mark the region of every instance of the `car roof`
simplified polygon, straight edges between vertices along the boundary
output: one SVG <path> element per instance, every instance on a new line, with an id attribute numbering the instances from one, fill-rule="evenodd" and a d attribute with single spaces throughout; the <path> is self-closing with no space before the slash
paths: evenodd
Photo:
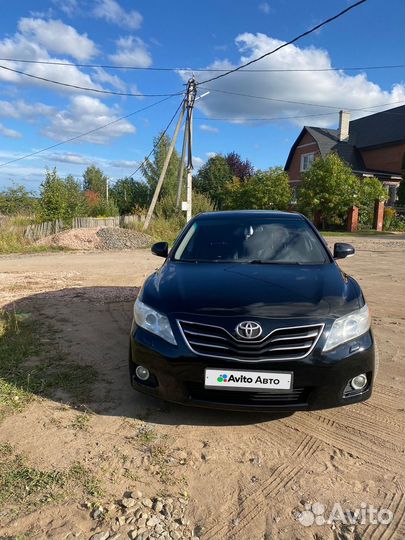
<path id="1" fill-rule="evenodd" d="M 196 217 L 198 219 L 206 219 L 214 217 L 217 219 L 226 219 L 230 217 L 241 218 L 263 217 L 268 218 L 276 218 L 298 220 L 303 220 L 305 219 L 303 215 L 295 212 L 288 212 L 272 210 L 230 210 L 228 211 L 206 212 L 198 214 Z"/>

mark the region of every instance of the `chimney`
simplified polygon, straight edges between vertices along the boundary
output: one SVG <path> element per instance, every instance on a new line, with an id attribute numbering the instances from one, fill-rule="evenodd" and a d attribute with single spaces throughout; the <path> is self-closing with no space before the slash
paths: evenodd
<path id="1" fill-rule="evenodd" d="M 347 141 L 349 137 L 349 135 L 350 113 L 342 110 L 339 113 L 339 124 L 338 137 L 340 141 Z"/>

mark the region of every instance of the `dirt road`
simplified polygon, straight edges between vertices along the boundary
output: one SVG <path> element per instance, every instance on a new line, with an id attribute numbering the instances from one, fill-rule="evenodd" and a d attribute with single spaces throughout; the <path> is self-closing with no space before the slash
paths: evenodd
<path id="1" fill-rule="evenodd" d="M 60 253 L 30 256 L 0 257 L 0 304 L 30 314 L 41 322 L 42 332 L 52 328 L 51 342 L 77 363 L 95 368 L 98 375 L 92 383 L 92 390 L 78 407 L 66 391 L 56 392 L 53 398 L 36 399 L 20 412 L 7 416 L 0 426 L 0 444 L 9 443 L 17 452 L 26 456 L 31 467 L 47 470 L 65 470 L 80 461 L 99 479 L 103 493 L 98 499 L 112 503 L 129 490 L 139 489 L 150 497 L 162 494 L 182 495 L 188 502 L 188 515 L 196 535 L 204 539 L 362 539 L 384 540 L 405 538 L 404 515 L 405 510 L 403 457 L 404 441 L 404 239 L 356 239 L 357 255 L 340 264 L 360 282 L 372 312 L 374 329 L 380 351 L 380 371 L 372 400 L 354 406 L 318 412 L 305 412 L 277 418 L 255 414 L 227 413 L 185 408 L 157 401 L 131 392 L 127 373 L 127 340 L 133 301 L 145 278 L 160 262 L 145 250 L 95 253 Z M 0 537 L 24 535 L 34 538 L 88 538 L 97 531 L 109 529 L 109 514 L 101 524 L 90 516 L 91 512 L 74 495 L 67 493 L 61 501 L 53 501 L 27 513 L 24 509 L 10 511 L 10 504 L 0 514 Z M 336 502 L 349 511 L 372 506 L 392 512 L 392 523 L 323 523 L 318 514 L 318 524 L 313 522 L 312 504 L 323 503 L 326 518 Z M 79 422 L 85 413 L 85 429 L 75 429 Z M 121 529 L 121 538 L 127 538 L 127 529 Z M 320 514 L 323 509 L 319 504 L 313 508 Z"/>

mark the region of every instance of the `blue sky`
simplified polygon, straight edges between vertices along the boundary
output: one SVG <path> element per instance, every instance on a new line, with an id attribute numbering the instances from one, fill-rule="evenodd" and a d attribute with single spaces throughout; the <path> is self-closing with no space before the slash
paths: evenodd
<path id="1" fill-rule="evenodd" d="M 203 2 L 169 1 L 89 0 L 21 0 L 9 4 L 0 21 L 0 58 L 151 67 L 193 67 L 198 81 L 208 76 L 197 68 L 229 68 L 260 55 L 350 5 L 346 0 L 308 0 L 304 3 L 297 0 L 207 0 Z M 260 168 L 284 164 L 290 147 L 303 124 L 336 127 L 339 108 L 350 110 L 353 118 L 405 103 L 405 68 L 390 69 L 330 72 L 298 71 L 263 73 L 236 73 L 210 84 L 211 93 L 200 101 L 195 112 L 194 146 L 195 164 L 200 165 L 215 153 L 237 152 Z M 100 126 L 153 103 L 160 98 L 111 96 L 54 86 L 0 68 L 0 164 Z M 252 66 L 264 69 L 304 69 L 405 64 L 404 47 L 405 3 L 401 0 L 369 0 L 364 4 L 317 32 Z M 179 96 L 79 140 L 0 168 L 0 190 L 14 181 L 23 183 L 28 189 L 37 190 L 46 169 L 56 166 L 61 175 L 71 173 L 80 178 L 86 166 L 91 163 L 101 166 L 112 180 L 131 174 L 153 145 L 153 139 L 167 123 L 179 103 Z M 188 75 L 183 73 L 83 68 L 0 61 L 0 65 L 71 84 L 128 93 L 163 94 L 179 91 Z M 222 92 L 241 93 L 268 98 L 254 99 Z M 296 117 L 288 120 L 263 119 Z"/>

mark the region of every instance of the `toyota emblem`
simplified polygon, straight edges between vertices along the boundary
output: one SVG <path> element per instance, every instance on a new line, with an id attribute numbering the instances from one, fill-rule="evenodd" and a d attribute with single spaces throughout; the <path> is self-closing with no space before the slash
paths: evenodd
<path id="1" fill-rule="evenodd" d="M 254 339 L 259 337 L 262 333 L 262 329 L 261 325 L 253 321 L 245 321 L 238 324 L 235 330 L 237 335 L 242 338 L 247 339 Z"/>

